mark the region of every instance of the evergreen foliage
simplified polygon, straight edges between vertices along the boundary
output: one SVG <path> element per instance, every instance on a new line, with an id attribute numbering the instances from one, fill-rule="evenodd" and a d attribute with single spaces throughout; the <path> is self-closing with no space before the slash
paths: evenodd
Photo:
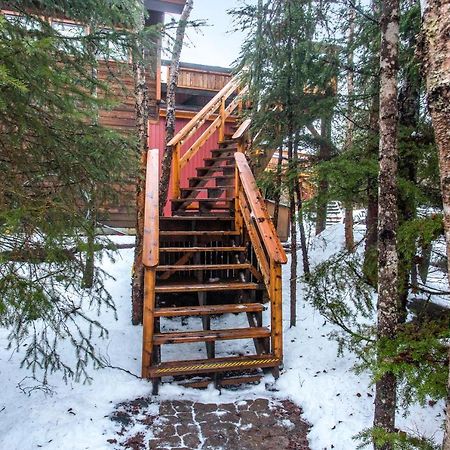
<path id="1" fill-rule="evenodd" d="M 98 110 L 113 107 L 114 101 L 107 82 L 99 80 L 96 75 L 100 55 L 107 60 L 114 60 L 118 53 L 133 52 L 144 40 L 149 46 L 156 30 L 145 36 L 132 33 L 141 8 L 138 3 L 118 0 L 87 0 L 35 1 L 19 0 L 9 6 L 19 17 L 0 17 L 0 172 L 3 176 L 0 191 L 0 324 L 10 330 L 10 344 L 12 348 L 26 342 L 27 350 L 22 364 L 32 369 L 34 375 L 46 381 L 48 374 L 61 369 L 65 378 L 88 379 L 88 365 L 100 366 L 102 361 L 89 341 L 94 332 L 103 336 L 107 332 L 96 317 L 103 307 L 114 309 L 113 301 L 103 285 L 108 275 L 97 267 L 94 271 L 92 288 L 84 289 L 83 272 L 85 268 L 86 236 L 92 230 L 92 221 L 89 215 L 95 200 L 94 210 L 112 200 L 116 190 L 133 175 L 136 163 L 134 140 L 97 124 Z M 32 11 L 45 12 L 50 17 L 68 17 L 89 27 L 87 33 L 73 36 L 63 34 Z M 76 362 L 64 360 L 59 350 L 69 341 L 75 348 Z M 106 238 L 96 238 L 95 250 L 106 248 L 110 258 L 114 247 Z M 129 70 L 128 64 L 113 61 L 115 70 L 110 73 L 111 80 L 117 76 L 117 70 Z"/>

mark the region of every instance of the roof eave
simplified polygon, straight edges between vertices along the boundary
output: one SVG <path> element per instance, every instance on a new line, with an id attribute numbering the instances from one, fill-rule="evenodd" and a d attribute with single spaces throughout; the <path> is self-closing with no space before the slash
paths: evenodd
<path id="1" fill-rule="evenodd" d="M 184 0 L 174 0 L 170 1 L 160 0 L 145 0 L 145 6 L 147 10 L 162 12 L 168 13 L 181 14 L 184 6 L 185 2 Z"/>

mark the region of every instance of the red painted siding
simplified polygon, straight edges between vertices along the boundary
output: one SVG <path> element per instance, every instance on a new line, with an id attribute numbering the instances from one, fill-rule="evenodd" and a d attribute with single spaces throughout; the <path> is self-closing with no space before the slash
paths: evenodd
<path id="1" fill-rule="evenodd" d="M 197 176 L 196 168 L 204 165 L 203 159 L 211 156 L 211 150 L 218 148 L 218 132 L 215 132 L 208 140 L 205 144 L 189 162 L 183 169 L 181 175 L 181 187 L 188 187 L 188 178 Z M 165 119 L 162 117 L 158 123 L 151 123 L 149 127 L 149 148 L 158 148 L 160 151 L 160 160 L 162 160 L 164 150 L 165 134 Z M 183 155 L 208 127 L 211 122 L 207 122 L 187 141 L 183 144 L 181 155 Z M 177 119 L 176 124 L 176 134 L 191 120 L 187 119 Z M 166 216 L 171 214 L 170 201 L 165 208 L 164 212 Z M 227 123 L 226 128 L 226 133 L 232 133 L 231 124 Z M 169 198 L 171 197 L 171 193 L 169 193 Z"/>

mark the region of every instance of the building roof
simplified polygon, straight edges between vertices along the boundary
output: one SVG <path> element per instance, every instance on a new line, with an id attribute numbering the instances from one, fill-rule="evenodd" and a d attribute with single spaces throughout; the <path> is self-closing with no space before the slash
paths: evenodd
<path id="1" fill-rule="evenodd" d="M 185 4 L 186 0 L 145 0 L 145 5 L 148 10 L 171 13 L 181 14 Z"/>
<path id="2" fill-rule="evenodd" d="M 216 66 L 199 64 L 183 62 L 180 62 L 180 68 L 191 69 L 204 72 L 206 73 L 211 72 L 228 74 L 232 74 L 232 69 L 228 67 Z M 162 66 L 170 66 L 171 62 L 170 60 L 163 59 L 161 62 Z"/>

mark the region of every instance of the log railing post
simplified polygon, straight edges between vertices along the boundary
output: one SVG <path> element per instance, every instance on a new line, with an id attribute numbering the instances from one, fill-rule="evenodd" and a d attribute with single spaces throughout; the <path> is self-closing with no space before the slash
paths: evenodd
<path id="1" fill-rule="evenodd" d="M 281 265 L 277 263 L 272 259 L 270 261 L 270 290 L 271 312 L 271 331 L 272 329 L 271 342 L 272 352 L 275 357 L 282 360 L 283 356 L 283 335 L 282 312 L 282 284 Z"/>
<path id="2" fill-rule="evenodd" d="M 153 344 L 153 340 L 155 321 L 154 315 L 155 301 L 156 268 L 145 268 L 144 289 L 144 300 L 143 323 L 143 342 L 142 365 L 142 378 L 150 378 L 149 371 L 152 364 L 154 348 Z"/>
<path id="3" fill-rule="evenodd" d="M 145 195 L 144 229 L 143 250 L 143 263 L 145 268 L 144 283 L 143 335 L 142 364 L 142 378 L 149 378 L 149 370 L 151 366 L 154 352 L 153 337 L 155 330 L 155 320 L 154 316 L 155 302 L 156 269 L 159 263 L 159 182 L 159 152 L 156 148 L 155 150 L 149 150 L 147 154 L 147 169 Z"/>
<path id="4" fill-rule="evenodd" d="M 241 186 L 238 168 L 236 166 L 235 171 L 235 184 L 234 188 L 235 202 L 234 206 L 235 222 L 235 231 L 238 231 L 240 236 L 242 236 L 243 226 L 243 219 L 241 211 L 240 198 Z"/>
<path id="5" fill-rule="evenodd" d="M 172 172 L 172 194 L 174 199 L 180 199 L 180 192 L 181 170 L 180 162 L 181 154 L 180 156 L 181 150 L 181 143 L 177 143 L 173 149 Z"/>

